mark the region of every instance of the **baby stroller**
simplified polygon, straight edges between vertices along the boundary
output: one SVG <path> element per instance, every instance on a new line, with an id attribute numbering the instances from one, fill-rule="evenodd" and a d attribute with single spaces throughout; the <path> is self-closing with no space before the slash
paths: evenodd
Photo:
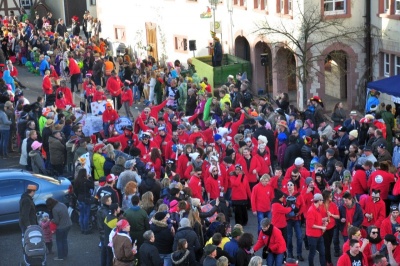
<path id="1" fill-rule="evenodd" d="M 24 235 L 23 241 L 23 245 L 24 261 L 26 266 L 33 266 L 46 265 L 46 246 L 43 234 L 42 228 L 38 225 L 33 225 L 28 227 Z"/>

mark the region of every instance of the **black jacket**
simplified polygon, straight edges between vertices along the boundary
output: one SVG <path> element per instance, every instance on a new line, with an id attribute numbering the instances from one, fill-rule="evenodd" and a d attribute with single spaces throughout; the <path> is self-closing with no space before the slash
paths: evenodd
<path id="1" fill-rule="evenodd" d="M 236 255 L 236 259 L 235 266 L 247 266 L 250 262 L 252 255 L 252 254 L 246 252 L 243 248 L 239 248 Z"/>
<path id="2" fill-rule="evenodd" d="M 161 185 L 159 181 L 154 179 L 155 178 L 147 178 L 143 179 L 139 187 L 139 191 L 140 195 L 142 195 L 147 192 L 150 191 L 153 193 L 154 198 L 154 202 L 157 202 L 160 197 L 161 189 Z"/>
<path id="3" fill-rule="evenodd" d="M 97 213 L 97 222 L 100 238 L 100 239 L 103 243 L 104 240 L 105 234 L 105 225 L 104 221 L 107 216 L 109 212 L 109 208 L 108 206 L 103 204 L 98 210 Z"/>
<path id="4" fill-rule="evenodd" d="M 288 145 L 285 151 L 284 158 L 284 163 L 283 168 L 286 169 L 293 165 L 295 161 L 295 159 L 301 155 L 299 146 L 295 143 L 292 143 Z"/>
<path id="5" fill-rule="evenodd" d="M 311 154 L 311 146 L 307 145 L 303 145 L 301 149 L 301 158 L 303 158 L 304 162 L 304 167 L 308 169 L 310 168 L 310 164 L 312 159 Z"/>
<path id="6" fill-rule="evenodd" d="M 197 251 L 202 248 L 201 247 L 197 235 L 191 227 L 186 227 L 182 228 L 179 228 L 176 233 L 174 239 L 173 248 L 174 252 L 177 248 L 178 240 L 183 238 L 187 240 L 188 244 L 188 249 L 194 256 L 196 251 Z"/>
<path id="7" fill-rule="evenodd" d="M 140 258 L 140 265 L 145 266 L 161 266 L 163 263 L 161 259 L 160 258 L 159 253 L 157 249 L 154 244 L 146 240 L 140 247 L 139 252 L 138 251 Z"/>
<path id="8" fill-rule="evenodd" d="M 171 258 L 173 265 L 178 266 L 187 266 L 198 265 L 198 264 L 195 259 L 191 254 L 189 250 L 181 250 L 174 252 L 171 257 Z"/>
<path id="9" fill-rule="evenodd" d="M 154 245 L 158 250 L 160 254 L 168 254 L 172 253 L 172 246 L 174 241 L 174 237 L 167 223 L 161 222 L 154 219 L 153 219 L 152 223 L 150 226 L 150 230 L 152 230 L 155 236 L 156 242 L 155 240 Z"/>
<path id="10" fill-rule="evenodd" d="M 22 228 L 25 228 L 31 225 L 38 225 L 37 221 L 36 210 L 34 202 L 32 197 L 26 192 L 21 195 L 21 198 L 19 202 L 20 211 L 19 212 L 19 223 Z"/>
<path id="11" fill-rule="evenodd" d="M 194 115 L 194 112 L 197 106 L 197 102 L 196 95 L 194 94 L 190 96 L 188 96 L 186 104 L 186 114 L 184 115 L 189 116 Z"/>

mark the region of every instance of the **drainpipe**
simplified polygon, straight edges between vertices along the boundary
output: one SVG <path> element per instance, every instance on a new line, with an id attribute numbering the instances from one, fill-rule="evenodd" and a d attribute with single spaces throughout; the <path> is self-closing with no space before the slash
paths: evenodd
<path id="1" fill-rule="evenodd" d="M 372 70 L 373 72 L 372 65 L 372 57 L 371 53 L 372 49 L 371 26 L 371 0 L 366 0 L 366 4 L 365 27 L 365 39 L 364 37 L 366 55 L 365 62 L 367 68 L 366 71 L 366 80 L 367 82 L 372 81 Z"/>

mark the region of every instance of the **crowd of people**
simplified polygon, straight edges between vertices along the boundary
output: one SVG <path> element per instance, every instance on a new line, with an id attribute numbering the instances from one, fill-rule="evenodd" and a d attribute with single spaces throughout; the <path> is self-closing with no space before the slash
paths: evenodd
<path id="1" fill-rule="evenodd" d="M 264 258 L 269 266 L 305 260 L 312 266 L 318 250 L 320 265 L 333 265 L 333 256 L 339 257 L 338 265 L 400 265 L 399 233 L 400 229 L 399 207 L 400 184 L 396 182 L 400 165 L 400 138 L 397 134 L 397 110 L 379 101 L 379 92 L 372 92 L 368 100 L 365 115 L 344 110 L 342 103 L 337 103 L 331 115 L 326 115 L 323 101 L 317 96 L 312 96 L 303 112 L 290 104 L 287 93 L 281 93 L 275 98 L 254 98 L 250 91 L 251 83 L 244 74 L 228 75 L 226 84 L 214 89 L 205 77 L 201 80 L 189 59 L 185 68 L 178 60 L 161 68 L 152 56 L 143 60 L 131 57 L 128 50 L 114 58 L 105 40 L 89 33 L 90 14 L 86 14 L 82 23 L 86 41 L 78 34 L 79 18 L 73 17 L 72 33 L 58 32 L 63 23 L 62 19 L 56 26 L 50 15 L 45 18 L 41 29 L 25 20 L 22 31 L 17 32 L 21 49 L 16 51 L 16 60 L 22 63 L 23 58 L 36 63 L 43 78 L 43 93 L 32 105 L 23 95 L 22 84 L 7 79 L 12 66 L 7 64 L 0 86 L 4 86 L 0 106 L 1 151 L 5 160 L 16 143 L 21 153 L 20 163 L 28 170 L 47 175 L 71 175 L 79 207 L 79 223 L 82 234 L 93 233 L 89 227 L 91 205 L 97 200 L 100 206 L 97 215 L 101 246 L 101 265 L 132 265 L 138 262 L 142 265 L 261 265 Z M 84 136 L 81 119 L 76 117 L 77 106 L 84 112 L 90 112 L 90 102 L 107 101 L 102 116 L 103 130 L 89 136 Z M 249 208 L 257 218 L 259 235 L 256 241 L 246 229 Z M 132 121 L 132 126 L 124 126 L 122 135 L 117 133 L 114 126 L 123 114 Z M 23 208 L 21 230 L 29 225 L 29 214 Z M 132 107 L 134 103 L 145 107 L 139 115 L 133 115 Z M 58 238 L 66 240 L 70 223 Z M 66 252 L 59 249 L 57 259 L 66 259 Z M 36 189 L 31 187 L 23 197 L 31 197 Z M 4 56 L 11 62 L 12 53 L 3 50 Z M 303 257 L 303 246 L 309 251 L 308 258 Z M 74 100 L 82 93 L 84 97 L 79 103 Z M 262 248 L 262 258 L 253 255 Z M 49 201 L 50 210 L 59 203 Z M 29 53 L 21 52 L 24 45 Z M 296 239 L 296 248 L 293 243 L 293 234 Z M 231 218 L 236 225 L 231 227 Z"/>

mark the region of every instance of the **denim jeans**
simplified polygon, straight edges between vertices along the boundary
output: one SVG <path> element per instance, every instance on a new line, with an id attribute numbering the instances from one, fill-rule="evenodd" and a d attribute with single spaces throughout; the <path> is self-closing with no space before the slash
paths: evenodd
<path id="1" fill-rule="evenodd" d="M 78 203 L 79 207 L 79 213 L 80 211 L 79 218 L 79 224 L 82 232 L 85 232 L 89 230 L 89 222 L 91 207 L 91 205 L 84 202 L 79 201 Z"/>
<path id="2" fill-rule="evenodd" d="M 110 137 L 109 135 L 108 126 L 109 128 L 109 123 L 103 123 L 104 136 L 107 138 Z"/>
<path id="3" fill-rule="evenodd" d="M 334 229 L 333 236 L 334 251 L 338 253 L 340 253 L 341 248 L 340 245 L 339 234 L 340 236 L 340 231 L 338 227 L 338 225 L 336 225 Z"/>
<path id="4" fill-rule="evenodd" d="M 2 153 L 2 156 L 8 156 L 8 153 L 7 148 L 8 150 L 8 144 L 10 136 L 10 131 L 9 129 L 7 130 L 0 130 L 0 138 L 1 136 L 0 145 L 0 149 Z"/>
<path id="5" fill-rule="evenodd" d="M 65 259 L 68 255 L 68 244 L 67 237 L 71 226 L 68 226 L 68 227 L 60 229 L 57 228 L 56 231 L 56 242 L 57 246 L 58 258 L 60 258 Z"/>
<path id="6" fill-rule="evenodd" d="M 293 231 L 294 230 L 296 237 L 296 244 L 297 256 L 303 255 L 302 254 L 302 238 L 301 221 L 299 220 L 294 220 L 290 219 L 288 220 L 287 221 L 287 246 L 288 252 L 289 254 L 293 254 L 293 245 L 292 241 Z"/>
<path id="7" fill-rule="evenodd" d="M 314 266 L 314 258 L 316 254 L 317 249 L 319 253 L 320 266 L 326 266 L 325 253 L 324 241 L 322 236 L 320 237 L 315 237 L 307 236 L 309 248 L 309 254 L 308 256 L 309 266 Z"/>
<path id="8" fill-rule="evenodd" d="M 270 266 L 282 266 L 283 264 L 284 253 L 278 254 L 268 253 L 267 258 L 267 265 Z"/>
<path id="9" fill-rule="evenodd" d="M 159 254 L 159 255 L 161 259 L 161 261 L 162 259 L 164 263 L 163 266 L 172 266 L 171 254 Z"/>
<path id="10" fill-rule="evenodd" d="M 135 101 L 139 101 L 140 99 L 140 91 L 138 87 L 139 86 L 134 85 L 136 86 L 133 86 L 133 97 Z"/>
<path id="11" fill-rule="evenodd" d="M 261 230 L 261 226 L 260 224 L 261 220 L 263 220 L 265 218 L 269 218 L 270 220 L 271 216 L 271 212 L 270 211 L 266 212 L 261 212 L 257 211 L 258 228 L 258 234 Z"/>

